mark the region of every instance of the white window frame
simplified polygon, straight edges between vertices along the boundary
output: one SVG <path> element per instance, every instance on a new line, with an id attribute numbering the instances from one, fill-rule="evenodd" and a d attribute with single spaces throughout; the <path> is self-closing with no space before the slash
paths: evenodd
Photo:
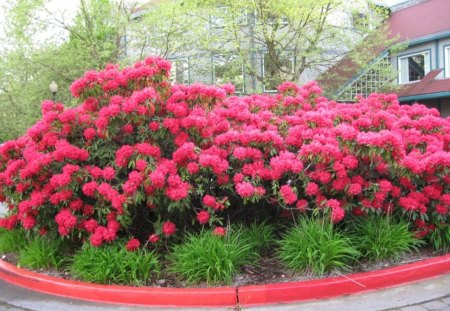
<path id="1" fill-rule="evenodd" d="M 446 46 L 444 50 L 445 72 L 445 76 L 446 78 L 450 77 L 450 46 Z"/>
<path id="2" fill-rule="evenodd" d="M 403 81 L 402 78 L 402 73 L 401 62 L 403 59 L 407 59 L 418 55 L 424 55 L 424 67 L 425 65 L 424 72 L 424 76 L 425 76 L 430 72 L 431 68 L 431 55 L 430 51 L 420 51 L 422 52 L 418 52 L 400 56 L 397 59 L 398 76 L 398 80 L 399 84 L 403 84 L 412 83 L 420 81 L 421 80 L 409 81 Z"/>

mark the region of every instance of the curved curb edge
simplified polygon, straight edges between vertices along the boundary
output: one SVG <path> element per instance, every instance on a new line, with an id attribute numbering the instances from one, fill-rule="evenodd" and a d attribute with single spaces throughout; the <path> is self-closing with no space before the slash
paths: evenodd
<path id="1" fill-rule="evenodd" d="M 165 288 L 149 287 L 145 288 L 141 287 L 106 285 L 94 284 L 62 279 L 37 273 L 16 267 L 0 259 L 0 278 L 5 281 L 18 286 L 43 293 L 64 297 L 103 303 L 125 304 L 155 306 L 176 307 L 202 306 L 206 307 L 211 306 L 236 306 L 237 302 L 236 288 L 232 287 L 200 288 Z"/>
<path id="2" fill-rule="evenodd" d="M 127 286 L 101 285 L 80 282 L 53 277 L 18 268 L 0 259 L 0 278 L 5 281 L 32 290 L 53 295 L 103 303 L 143 305 L 151 306 L 180 307 L 242 306 L 296 302 L 308 300 L 323 299 L 376 290 L 436 277 L 450 272 L 450 254 L 395 267 L 337 277 L 306 281 L 236 287 L 192 288 L 166 288 L 148 287 L 144 288 Z"/>
<path id="3" fill-rule="evenodd" d="M 381 289 L 428 279 L 446 274 L 450 272 L 450 254 L 442 256 L 394 267 L 330 278 L 306 281 L 240 287 L 238 292 L 239 302 L 242 305 L 272 304 L 279 303 L 296 302 L 308 300 L 324 299 L 346 295 L 359 293 Z"/>

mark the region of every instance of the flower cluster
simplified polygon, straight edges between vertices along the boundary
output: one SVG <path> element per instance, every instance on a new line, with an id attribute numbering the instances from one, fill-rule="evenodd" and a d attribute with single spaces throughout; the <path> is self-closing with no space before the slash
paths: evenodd
<path id="1" fill-rule="evenodd" d="M 109 64 L 104 71 L 90 71 L 72 84 L 71 93 L 82 102 L 77 108 L 66 109 L 61 105 L 46 100 L 42 105 L 43 117 L 23 136 L 0 146 L 0 200 L 7 201 L 9 213 L 0 222 L 0 226 L 9 229 L 19 226 L 38 232 L 53 231 L 62 236 L 89 240 L 94 247 L 110 242 L 127 233 L 137 238 L 128 239 L 127 250 L 132 251 L 149 242 L 155 244 L 194 224 L 208 228 L 217 236 L 226 234 L 221 217 L 240 214 L 236 210 L 246 206 L 259 207 L 254 212 L 274 209 L 273 215 L 319 212 L 336 224 L 349 214 L 390 213 L 397 211 L 405 214 L 407 219 L 421 220 L 427 226 L 448 221 L 450 204 L 450 119 L 441 118 L 436 110 L 420 105 L 400 105 L 395 95 L 374 94 L 356 103 L 337 103 L 323 97 L 317 84 L 312 82 L 300 87 L 290 82 L 282 83 L 277 95 L 232 96 L 233 88 L 228 85 L 221 87 L 201 85 L 171 85 L 168 79 L 171 63 L 160 58 L 150 57 L 125 70 Z"/>

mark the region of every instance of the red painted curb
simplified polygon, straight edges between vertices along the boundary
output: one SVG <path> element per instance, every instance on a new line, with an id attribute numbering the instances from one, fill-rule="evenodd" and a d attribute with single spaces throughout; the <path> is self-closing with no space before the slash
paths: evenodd
<path id="1" fill-rule="evenodd" d="M 307 281 L 239 287 L 239 304 L 243 306 L 263 304 L 270 304 L 294 302 L 317 299 L 323 299 L 345 295 L 358 293 L 380 289 L 436 277 L 450 272 L 450 254 L 444 256 L 438 257 L 400 266 L 373 271 L 354 274 L 338 277 Z"/>
<path id="2" fill-rule="evenodd" d="M 68 280 L 53 277 L 44 275 L 18 268 L 0 259 L 0 278 L 5 281 L 25 288 L 44 293 L 65 297 L 104 303 L 129 304 L 137 305 L 186 307 L 191 306 L 236 306 L 237 302 L 236 288 L 232 287 L 202 288 L 166 288 L 148 287 L 144 288 L 127 286 L 101 285 Z"/>
<path id="3" fill-rule="evenodd" d="M 36 273 L 18 268 L 0 259 L 0 278 L 10 283 L 36 291 L 59 296 L 104 303 L 131 304 L 137 305 L 186 307 L 193 306 L 201 307 L 216 306 L 234 306 L 238 304 L 242 306 L 295 302 L 307 300 L 328 298 L 380 289 L 431 278 L 450 272 L 450 254 L 438 257 L 396 267 L 338 277 L 307 281 L 238 287 L 194 288 L 156 288 L 148 287 L 144 288 L 125 286 L 101 285 L 61 279 Z"/>

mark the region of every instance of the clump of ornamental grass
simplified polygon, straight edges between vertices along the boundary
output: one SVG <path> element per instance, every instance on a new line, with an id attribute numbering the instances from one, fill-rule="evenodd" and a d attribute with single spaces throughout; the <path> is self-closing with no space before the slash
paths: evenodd
<path id="1" fill-rule="evenodd" d="M 299 223 L 286 232 L 279 242 L 278 257 L 284 264 L 287 267 L 295 271 L 310 270 L 319 275 L 321 275 L 334 269 L 346 269 L 350 268 L 350 264 L 356 261 L 360 254 L 353 244 L 351 240 L 342 233 L 336 230 L 331 222 L 322 219 L 306 218 L 300 219 Z"/>
<path id="2" fill-rule="evenodd" d="M 238 227 L 243 233 L 249 244 L 251 244 L 253 249 L 256 253 L 261 254 L 261 252 L 268 251 L 269 247 L 273 245 L 275 241 L 275 226 L 268 224 L 265 222 L 260 223 L 254 222 L 248 225 L 242 225 Z"/>
<path id="3" fill-rule="evenodd" d="M 397 220 L 392 217 L 388 216 L 371 215 L 371 216 L 355 218 L 353 231 L 355 243 L 363 258 L 370 260 L 398 259 L 402 254 L 418 250 L 418 246 L 422 245 L 423 241 L 416 238 L 413 232 L 411 232 L 409 224 L 405 221 L 401 220 Z"/>
<path id="4" fill-rule="evenodd" d="M 30 268 L 34 269 L 38 269 L 42 268 L 46 269 L 51 268 L 58 268 L 63 262 L 63 257 L 61 252 L 61 248 L 62 244 L 60 240 L 54 240 L 44 236 L 37 236 L 30 240 L 19 252 L 19 265 Z"/>
<path id="5" fill-rule="evenodd" d="M 437 251 L 444 252 L 448 252 L 450 248 L 450 227 L 448 224 L 442 223 L 441 224 L 437 224 L 435 228 L 428 234 L 427 239 L 428 243 L 433 246 L 433 248 Z"/>
<path id="6" fill-rule="evenodd" d="M 253 264 L 258 255 L 254 249 L 257 247 L 246 234 L 246 230 L 237 229 L 228 231 L 224 236 L 216 235 L 210 232 L 204 231 L 197 234 L 188 234 L 184 242 L 180 244 L 175 245 L 169 257 L 170 264 L 169 271 L 175 274 L 188 283 L 197 283 L 204 282 L 211 284 L 231 283 L 235 274 L 241 266 L 248 264 Z"/>
<path id="7" fill-rule="evenodd" d="M 160 264 L 158 258 L 153 252 L 143 249 L 139 249 L 132 251 L 128 251 L 123 245 L 117 244 L 105 245 L 100 247 L 96 247 L 86 244 L 75 254 L 69 268 L 74 277 L 84 281 L 102 284 L 119 284 L 139 286 L 146 285 L 152 275 L 158 275 L 160 272 Z"/>
<path id="8" fill-rule="evenodd" d="M 16 252 L 20 250 L 27 244 L 27 240 L 25 232 L 23 229 L 19 229 L 7 230 L 0 227 L 0 253 L 5 253 Z"/>

